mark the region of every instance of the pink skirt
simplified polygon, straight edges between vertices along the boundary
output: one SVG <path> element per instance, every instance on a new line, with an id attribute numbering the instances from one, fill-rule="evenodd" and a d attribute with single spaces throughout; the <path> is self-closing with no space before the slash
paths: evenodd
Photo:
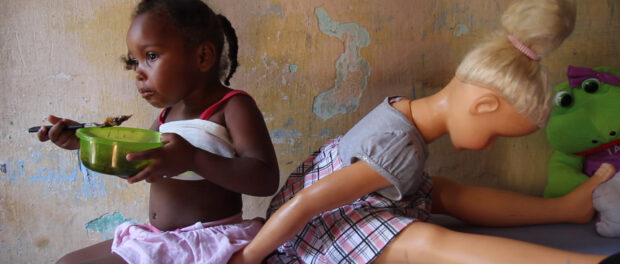
<path id="1" fill-rule="evenodd" d="M 242 220 L 240 214 L 235 216 L 213 222 L 205 223 L 198 222 L 190 226 L 172 231 L 161 231 L 149 224 L 142 224 L 134 222 L 125 222 L 116 228 L 111 250 L 130 264 L 165 263 L 227 263 L 233 254 L 247 245 L 254 237 L 262 226 L 264 222 L 259 219 L 247 220 Z"/>

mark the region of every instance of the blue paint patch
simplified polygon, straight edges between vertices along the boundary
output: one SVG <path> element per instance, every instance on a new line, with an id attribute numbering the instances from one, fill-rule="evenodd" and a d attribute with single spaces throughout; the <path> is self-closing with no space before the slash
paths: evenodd
<path id="1" fill-rule="evenodd" d="M 43 168 L 37 169 L 36 173 L 28 178 L 27 182 L 32 183 L 38 182 L 42 182 L 46 184 L 46 186 L 50 187 L 53 185 L 61 185 L 67 183 L 75 183 L 77 180 L 77 170 L 73 169 L 44 167 Z"/>
<path id="2" fill-rule="evenodd" d="M 294 119 L 292 118 L 290 118 L 285 122 L 284 127 L 289 127 L 293 125 L 294 125 Z"/>
<path id="3" fill-rule="evenodd" d="M 294 73 L 296 73 L 298 69 L 298 66 L 295 64 L 290 64 L 289 67 L 289 72 Z"/>
<path id="4" fill-rule="evenodd" d="M 66 186 L 68 183 L 71 184 L 75 183 L 77 180 L 78 171 L 75 169 L 71 169 L 59 167 L 51 167 L 43 166 L 45 167 L 40 167 L 35 170 L 34 174 L 29 177 L 25 182 L 33 184 L 42 183 L 50 189 L 53 189 L 52 186 Z M 32 154 L 29 164 L 39 164 L 43 159 L 42 155 L 37 152 Z M 51 164 L 61 164 L 61 157 L 56 154 L 47 155 L 46 159 L 51 160 Z"/>
<path id="5" fill-rule="evenodd" d="M 301 133 L 299 131 L 295 130 L 279 129 L 275 129 L 270 135 L 274 144 L 285 144 L 294 145 L 295 141 L 301 137 Z"/>
<path id="6" fill-rule="evenodd" d="M 25 162 L 23 161 L 17 161 L 19 162 L 15 162 L 6 164 L 6 173 L 8 177 L 9 182 L 12 183 L 16 183 L 20 176 L 24 176 L 25 174 Z"/>
<path id="7" fill-rule="evenodd" d="M 318 20 L 318 25 L 321 32 L 329 36 L 335 37 L 342 41 L 345 41 L 345 35 L 347 34 L 354 38 L 359 47 L 365 47 L 370 45 L 370 37 L 368 31 L 363 27 L 355 23 L 341 23 L 337 21 L 333 21 L 329 16 L 326 10 L 321 7 L 315 8 L 315 14 Z"/>
<path id="8" fill-rule="evenodd" d="M 106 196 L 107 192 L 105 187 L 106 183 L 105 179 L 106 175 L 102 175 L 98 173 L 92 171 L 88 169 L 80 162 L 80 170 L 84 176 L 82 184 L 82 188 L 81 192 L 84 197 L 89 198 L 93 198 Z"/>
<path id="9" fill-rule="evenodd" d="M 85 224 L 85 229 L 93 231 L 103 235 L 105 240 L 111 239 L 113 236 L 115 228 L 122 223 L 128 221 L 134 221 L 136 220 L 124 218 L 121 213 L 115 212 L 111 214 L 106 214 L 96 219 L 92 220 Z"/>
<path id="10" fill-rule="evenodd" d="M 79 179 L 82 179 L 81 188 L 81 192 L 76 193 L 75 199 L 82 197 L 89 199 L 101 197 L 107 195 L 106 186 L 105 182 L 108 177 L 95 174 L 91 174 L 85 173 L 85 177 L 78 177 L 79 173 L 78 169 L 72 166 L 66 167 L 62 167 L 66 162 L 66 156 L 52 153 L 45 155 L 37 152 L 33 152 L 31 157 L 25 160 L 14 162 L 10 162 L 6 164 L 6 170 L 7 176 L 2 178 L 8 177 L 8 181 L 12 183 L 20 183 L 38 185 L 42 185 L 52 194 L 73 192 L 79 184 Z M 46 166 L 42 164 L 54 164 L 51 166 Z M 26 164 L 29 166 L 26 170 Z"/>
<path id="11" fill-rule="evenodd" d="M 279 4 L 272 4 L 267 10 L 268 14 L 274 14 L 278 15 L 281 20 L 283 17 L 283 12 Z"/>
<path id="12" fill-rule="evenodd" d="M 322 138 L 331 137 L 332 133 L 332 129 L 323 129 L 320 131 L 320 135 Z"/>
<path id="13" fill-rule="evenodd" d="M 326 10 L 321 7 L 319 7 L 314 10 L 318 20 L 318 25 L 321 32 L 329 36 L 335 37 L 344 42 L 345 50 L 335 62 L 336 72 L 336 77 L 333 88 L 321 93 L 314 98 L 313 111 L 316 115 L 323 119 L 328 119 L 337 114 L 343 114 L 352 112 L 356 110 L 359 104 L 359 100 L 368 83 L 368 77 L 371 71 L 369 62 L 361 56 L 361 49 L 371 44 L 369 32 L 363 27 L 355 23 L 341 23 L 337 21 L 333 21 L 328 15 Z"/>
<path id="14" fill-rule="evenodd" d="M 448 19 L 452 20 L 463 21 L 468 18 L 465 16 L 468 14 L 470 9 L 469 5 L 465 4 L 465 6 L 461 7 L 460 3 L 455 3 L 452 7 L 443 8 L 439 11 L 437 13 L 433 14 L 435 18 L 433 22 L 432 28 L 432 32 L 439 32 L 444 29 L 451 29 L 451 23 L 449 23 Z"/>
<path id="15" fill-rule="evenodd" d="M 454 31 L 454 36 L 460 37 L 461 36 L 469 33 L 469 29 L 466 25 L 462 24 L 457 24 Z"/>

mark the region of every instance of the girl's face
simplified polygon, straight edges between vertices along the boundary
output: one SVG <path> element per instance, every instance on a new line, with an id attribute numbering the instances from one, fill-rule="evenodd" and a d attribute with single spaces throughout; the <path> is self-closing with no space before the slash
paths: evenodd
<path id="1" fill-rule="evenodd" d="M 196 88 L 196 79 L 200 71 L 197 65 L 196 52 L 185 43 L 185 39 L 173 26 L 169 25 L 168 20 L 163 14 L 145 13 L 136 17 L 129 28 L 126 39 L 128 50 L 128 66 L 132 67 L 136 74 L 136 84 L 139 94 L 152 105 L 159 108 L 171 106 L 182 100 L 192 91 Z"/>

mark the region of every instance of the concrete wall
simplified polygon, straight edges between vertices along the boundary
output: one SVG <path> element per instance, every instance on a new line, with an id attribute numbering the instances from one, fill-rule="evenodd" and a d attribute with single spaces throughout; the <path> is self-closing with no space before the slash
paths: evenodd
<path id="1" fill-rule="evenodd" d="M 126 51 L 124 37 L 135 0 L 52 0 L 0 0 L 0 263 L 50 263 L 65 253 L 109 238 L 115 225 L 126 219 L 147 220 L 147 183 L 132 185 L 114 177 L 84 174 L 79 170 L 76 153 L 61 150 L 50 144 L 40 144 L 34 135 L 25 132 L 29 126 L 45 124 L 45 117 L 51 113 L 83 121 L 99 121 L 110 115 L 133 113 L 134 117 L 123 126 L 148 127 L 158 111 L 142 100 L 135 90 L 132 73 L 124 71 L 119 59 Z M 277 151 L 283 179 L 305 157 L 328 139 L 344 132 L 387 95 L 424 96 L 435 92 L 449 80 L 462 56 L 487 32 L 498 27 L 498 17 L 510 1 L 494 0 L 384 0 L 380 1 L 338 0 L 283 1 L 271 0 L 211 0 L 209 4 L 230 18 L 239 35 L 241 65 L 231 84 L 253 94 L 262 110 Z M 432 144 L 428 170 L 431 174 L 448 176 L 463 182 L 492 186 L 537 195 L 541 193 L 546 180 L 546 162 L 553 151 L 540 131 L 527 137 L 499 140 L 494 150 L 478 152 L 455 152 L 446 137 Z M 620 2 L 615 0 L 576 0 L 579 10 L 576 30 L 563 46 L 546 60 L 554 84 L 561 82 L 567 65 L 620 67 L 618 60 L 620 37 Z M 245 217 L 262 216 L 269 199 L 246 199 Z"/>

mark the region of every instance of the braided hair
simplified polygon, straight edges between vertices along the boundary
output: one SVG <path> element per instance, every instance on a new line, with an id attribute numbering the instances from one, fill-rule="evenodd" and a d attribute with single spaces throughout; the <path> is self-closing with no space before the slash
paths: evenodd
<path id="1" fill-rule="evenodd" d="M 209 42 L 213 44 L 216 50 L 217 57 L 215 65 L 219 66 L 220 79 L 227 71 L 228 73 L 223 82 L 226 86 L 230 85 L 230 81 L 238 66 L 238 41 L 236 33 L 229 20 L 223 15 L 217 14 L 208 6 L 200 0 L 142 0 L 137 6 L 132 16 L 133 19 L 140 15 L 150 12 L 154 12 L 167 16 L 172 25 L 177 28 L 180 32 L 187 40 L 189 45 L 198 45 L 205 42 Z M 224 52 L 225 44 L 228 44 L 228 63 L 222 63 L 222 56 Z M 218 65 L 228 65 L 228 69 L 222 69 L 223 67 Z"/>

